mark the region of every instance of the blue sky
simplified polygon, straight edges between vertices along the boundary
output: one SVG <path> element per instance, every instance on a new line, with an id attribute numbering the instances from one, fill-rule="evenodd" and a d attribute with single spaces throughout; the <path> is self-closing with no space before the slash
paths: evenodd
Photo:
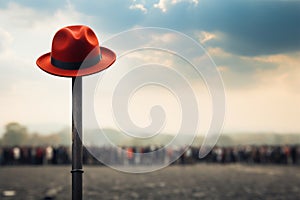
<path id="1" fill-rule="evenodd" d="M 203 45 L 216 64 L 223 78 L 227 100 L 227 111 L 224 132 L 300 132 L 300 126 L 298 122 L 298 116 L 300 112 L 300 83 L 299 79 L 300 51 L 300 1 L 284 0 L 229 0 L 225 1 L 217 0 L 127 0 L 105 1 L 93 0 L 89 1 L 77 0 L 71 1 L 47 0 L 43 1 L 33 0 L 22 0 L 16 1 L 0 0 L 0 62 L 1 66 L 0 83 L 1 98 L 0 103 L 0 126 L 4 126 L 7 122 L 16 121 L 34 127 L 40 125 L 54 124 L 57 130 L 70 123 L 70 81 L 62 78 L 50 76 L 39 70 L 35 64 L 36 57 L 50 51 L 51 41 L 55 32 L 62 27 L 73 24 L 84 24 L 92 27 L 97 34 L 101 42 L 113 35 L 125 30 L 137 27 L 160 27 L 173 29 L 187 35 Z"/>

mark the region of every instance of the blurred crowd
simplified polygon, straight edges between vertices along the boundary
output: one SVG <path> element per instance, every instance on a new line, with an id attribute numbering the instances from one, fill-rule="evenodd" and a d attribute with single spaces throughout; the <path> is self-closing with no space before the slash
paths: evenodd
<path id="1" fill-rule="evenodd" d="M 250 145 L 248 146 L 224 147 L 214 147 L 207 156 L 201 159 L 199 157 L 199 148 L 194 147 L 180 148 L 163 148 L 158 146 L 138 147 L 122 147 L 118 148 L 108 147 L 95 147 L 83 148 L 83 164 L 100 164 L 102 163 L 120 165 L 143 165 L 168 163 L 177 164 L 191 164 L 201 162 L 226 164 L 227 163 L 265 164 L 271 164 L 300 165 L 300 145 L 270 146 L 256 146 Z M 19 147 L 18 145 L 13 147 L 0 147 L 0 165 L 54 165 L 71 164 L 71 151 L 70 147 L 62 146 L 55 147 L 51 146 L 31 147 L 27 146 Z"/>
<path id="2" fill-rule="evenodd" d="M 278 146 L 270 146 L 264 145 L 266 146 L 247 146 L 229 147 L 223 148 L 225 147 L 216 147 L 204 158 L 207 162 L 228 163 L 233 163 L 238 162 L 242 163 L 255 164 L 300 164 L 300 146 L 296 145 L 288 146 L 290 145 Z"/>
<path id="3" fill-rule="evenodd" d="M 0 161 L 1 165 L 21 165 L 23 164 L 28 165 L 32 165 L 55 164 L 69 164 L 70 162 L 70 150 L 68 147 L 60 146 L 56 148 L 51 146 L 43 147 L 42 146 L 38 147 L 32 147 L 26 146 L 18 147 L 20 146 L 16 146 L 14 147 L 0 147 Z"/>

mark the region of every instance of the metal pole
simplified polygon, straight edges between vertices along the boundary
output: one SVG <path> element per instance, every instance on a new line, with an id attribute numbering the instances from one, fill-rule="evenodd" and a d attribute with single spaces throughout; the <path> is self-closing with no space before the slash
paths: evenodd
<path id="1" fill-rule="evenodd" d="M 71 170 L 72 176 L 72 200 L 82 200 L 82 175 L 83 171 L 82 166 L 82 139 L 81 141 L 82 135 L 82 77 L 73 77 L 72 80 L 72 172 Z"/>

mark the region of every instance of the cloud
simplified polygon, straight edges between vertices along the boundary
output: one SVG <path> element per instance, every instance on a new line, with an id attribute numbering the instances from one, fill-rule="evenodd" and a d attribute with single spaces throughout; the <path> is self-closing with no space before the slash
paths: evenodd
<path id="1" fill-rule="evenodd" d="M 217 38 L 217 35 L 213 33 L 203 31 L 199 31 L 201 32 L 195 34 L 198 36 L 196 36 L 199 40 L 199 42 L 203 44 L 207 42 L 216 38 Z"/>
<path id="2" fill-rule="evenodd" d="M 198 5 L 198 0 L 159 0 L 159 2 L 154 4 L 153 7 L 156 8 L 160 9 L 161 11 L 165 13 L 169 8 L 170 7 L 176 4 L 184 2 L 195 4 L 193 5 L 196 6 Z"/>
<path id="3" fill-rule="evenodd" d="M 81 13 L 86 16 L 91 16 L 91 22 L 100 30 L 106 30 L 110 32 L 116 32 L 125 30 L 137 26 L 156 26 L 175 29 L 188 33 L 195 31 L 210 33 L 220 32 L 223 37 L 219 40 L 210 41 L 210 45 L 214 47 L 220 47 L 227 51 L 238 55 L 249 56 L 277 54 L 284 52 L 292 52 L 300 50 L 300 28 L 297 21 L 300 17 L 300 1 L 282 1 L 278 0 L 270 1 L 259 1 L 247 0 L 243 1 L 229 0 L 225 3 L 218 0 L 203 1 L 191 0 L 172 0 L 146 1 L 129 1 L 118 0 L 105 2 L 94 0 L 87 2 L 82 0 L 66 1 L 46 1 L 41 4 L 37 4 L 33 1 L 17 1 L 22 5 L 26 3 L 26 6 L 35 9 L 39 9 L 49 13 L 59 10 L 64 11 L 67 5 L 72 5 L 76 11 Z M 7 6 L 14 1 L 9 1 L 2 4 Z"/>
<path id="4" fill-rule="evenodd" d="M 286 132 L 299 133 L 300 127 L 298 120 L 298 116 L 300 112 L 300 90 L 299 92 L 300 82 L 299 78 L 300 70 L 299 66 L 300 60 L 300 52 L 290 54 L 281 54 L 266 56 L 258 56 L 253 58 L 254 62 L 258 62 L 264 65 L 272 65 L 277 67 L 266 70 L 263 68 L 258 68 L 251 74 L 243 74 L 230 70 L 222 71 L 222 73 L 226 89 L 227 105 L 227 112 L 226 121 L 224 129 L 227 132 L 241 132 L 246 130 L 250 130 L 253 132 Z M 247 81 L 247 85 L 242 87 L 238 82 L 242 82 L 243 81 Z M 231 82 L 236 82 L 233 84 L 229 83 Z"/>
<path id="5" fill-rule="evenodd" d="M 142 11 L 143 13 L 147 13 L 147 9 L 145 8 L 143 4 L 133 4 L 132 6 L 131 4 L 129 8 L 133 10 L 136 10 L 134 9 Z"/>
<path id="6" fill-rule="evenodd" d="M 225 84 L 228 89 L 233 90 L 242 90 L 259 88 L 263 85 L 272 88 L 278 86 L 278 92 L 282 89 L 291 93 L 299 93 L 300 82 L 298 78 L 300 71 L 298 67 L 300 62 L 300 59 L 296 56 L 300 56 L 300 51 L 292 54 L 282 54 L 267 56 L 260 56 L 252 58 L 246 57 L 238 57 L 228 54 L 223 55 L 223 58 L 215 58 L 217 65 L 220 70 Z M 217 63 L 222 63 L 223 60 L 223 65 Z"/>
<path id="7" fill-rule="evenodd" d="M 209 54 L 217 65 L 218 66 L 225 66 L 231 70 L 238 73 L 245 73 L 246 75 L 250 75 L 259 69 L 264 70 L 270 70 L 274 69 L 278 67 L 277 63 L 267 63 L 257 59 L 253 59 L 253 57 L 246 56 L 242 56 L 238 55 L 228 52 L 223 49 L 219 48 L 208 47 L 207 49 Z"/>
<path id="8" fill-rule="evenodd" d="M 0 75 L 0 90 L 1 96 L 0 103 L 1 117 L 0 126 L 11 121 L 18 121 L 25 124 L 32 123 L 39 123 L 56 122 L 62 124 L 68 124 L 69 120 L 69 90 L 70 84 L 69 80 L 48 75 L 38 68 L 35 63 L 36 59 L 41 55 L 50 51 L 52 38 L 57 30 L 64 26 L 76 23 L 86 23 L 85 20 L 89 21 L 89 17 L 77 12 L 70 6 L 55 10 L 54 12 L 44 12 L 43 10 L 35 9 L 14 3 L 9 3 L 0 9 L 0 35 L 2 39 L 0 43 L 1 48 L 0 53 L 1 72 Z"/>
<path id="9" fill-rule="evenodd" d="M 224 4 L 217 5 L 215 0 L 208 5 L 203 7 L 197 14 L 199 22 L 197 27 L 209 31 L 217 31 L 223 33 L 223 37 L 222 40 L 216 41 L 214 45 L 221 47 L 227 51 L 231 52 L 238 55 L 244 55 L 249 56 L 275 54 L 279 53 L 296 51 L 300 50 L 300 28 L 297 24 L 300 17 L 300 1 L 228 1 Z"/>
<path id="10" fill-rule="evenodd" d="M 71 4 L 76 11 L 80 13 L 84 16 L 90 16 L 89 22 L 99 30 L 105 30 L 111 33 L 115 33 L 138 26 L 155 26 L 174 29 L 190 34 L 196 31 L 210 33 L 218 33 L 222 34 L 222 38 L 218 40 L 213 40 L 209 41 L 209 45 L 213 47 L 219 47 L 234 54 L 246 56 L 268 55 L 273 54 L 294 52 L 300 50 L 300 27 L 297 22 L 300 17 L 300 1 L 283 1 L 279 0 L 269 1 L 265 1 L 247 0 L 243 1 L 229 0 L 225 3 L 218 0 L 203 1 L 193 0 L 170 0 L 148 1 L 139 0 L 131 1 L 118 0 L 102 2 L 104 1 L 92 0 L 88 2 L 83 0 L 63 1 L 53 1 L 47 0 L 39 4 L 33 0 L 9 1 L 3 1 L 2 7 L 7 7 L 12 1 L 30 8 L 43 11 L 43 13 L 52 14 L 59 10 L 62 12 L 69 11 L 65 8 Z M 25 13 L 25 10 L 20 13 Z"/>
<path id="11" fill-rule="evenodd" d="M 0 44 L 0 57 L 7 53 L 8 52 L 13 41 L 13 36 L 7 31 L 0 27 L 0 39 L 1 37 Z"/>
<path id="12" fill-rule="evenodd" d="M 8 1 L 0 0 L 0 58 L 1 67 L 0 82 L 1 97 L 0 101 L 1 119 L 0 125 L 16 120 L 22 123 L 35 123 L 56 122 L 69 124 L 70 118 L 70 80 L 47 75 L 36 66 L 35 60 L 42 54 L 50 51 L 52 37 L 58 29 L 64 26 L 72 24 L 86 24 L 92 26 L 101 42 L 104 37 L 135 27 L 156 26 L 174 29 L 184 33 L 203 43 L 220 70 L 226 87 L 229 107 L 228 122 L 224 130 L 260 130 L 299 131 L 299 90 L 300 84 L 298 76 L 300 72 L 298 68 L 300 61 L 300 29 L 298 25 L 300 17 L 300 1 L 259 1 L 247 0 L 241 1 L 229 0 L 225 3 L 217 0 L 203 1 L 160 1 L 156 0 L 150 1 L 139 0 L 133 1 L 118 0 L 105 2 L 96 0 L 86 1 L 81 0 L 63 1 L 57 1 L 46 0 L 42 2 L 32 0 Z M 157 36 L 145 32 L 145 35 L 134 36 L 128 40 L 120 38 L 119 43 L 120 48 L 130 47 L 131 44 L 137 42 L 146 35 L 149 39 L 148 45 L 152 45 L 150 41 L 170 48 L 177 47 L 185 52 L 189 52 L 188 45 L 179 43 L 175 36 L 169 34 Z M 140 54 L 131 54 L 131 59 L 143 62 L 149 62 L 153 61 L 172 66 L 176 63 L 178 67 L 183 66 L 170 56 L 148 50 L 147 56 Z M 193 74 L 188 71 L 183 71 L 188 75 Z M 165 74 L 159 74 L 162 78 Z"/>
<path id="13" fill-rule="evenodd" d="M 79 12 L 85 15 L 89 15 L 93 17 L 94 21 L 92 22 L 94 26 L 100 30 L 106 30 L 109 32 L 115 33 L 129 29 L 138 24 L 141 24 L 141 20 L 146 16 L 140 9 L 130 9 L 131 6 L 138 4 L 128 0 L 128 1 L 121 0 L 107 1 L 92 0 L 88 1 L 82 0 L 75 0 L 71 2 L 75 9 Z M 137 6 L 140 7 L 142 6 Z M 146 5 L 145 8 L 146 10 Z"/>
<path id="14" fill-rule="evenodd" d="M 69 1 L 70 0 L 43 0 L 43 2 L 41 2 L 37 0 L 0 0 L 0 7 L 2 7 L 3 8 L 12 3 L 16 3 L 22 6 L 24 6 L 34 8 L 37 10 L 43 10 L 43 12 L 47 11 L 51 12 L 52 11 L 60 8 L 66 5 Z"/>
<path id="15" fill-rule="evenodd" d="M 263 85 L 279 85 L 284 88 L 285 91 L 288 91 L 292 93 L 296 93 L 300 95 L 299 87 L 300 87 L 299 73 L 300 73 L 299 65 L 300 61 L 300 52 L 296 52 L 298 53 L 289 54 L 291 55 L 282 54 L 267 56 L 254 57 L 253 59 L 265 63 L 270 63 L 278 66 L 277 68 L 271 71 L 267 71 L 259 70 L 257 72 L 257 77 Z"/>
<path id="16" fill-rule="evenodd" d="M 253 88 L 257 88 L 261 85 L 266 85 L 266 80 L 275 79 L 272 81 L 280 80 L 284 74 L 287 78 L 283 84 L 290 88 L 297 86 L 295 78 L 291 78 L 297 74 L 297 70 L 300 60 L 297 56 L 300 56 L 300 51 L 295 53 L 289 54 L 280 54 L 265 56 L 257 56 L 253 57 L 245 56 L 241 56 L 237 55 L 227 52 L 220 48 L 212 48 L 207 48 L 208 52 L 218 67 L 221 72 L 224 81 L 227 88 L 237 90 Z"/>
<path id="17" fill-rule="evenodd" d="M 185 3 L 179 3 L 169 7 L 167 12 L 155 12 L 155 10 L 151 10 L 147 13 L 154 15 L 147 15 L 144 20 L 144 24 L 152 26 L 160 26 L 179 30 L 188 33 L 197 30 L 207 32 L 217 32 L 222 34 L 222 39 L 210 43 L 211 46 L 220 47 L 229 52 L 239 55 L 247 56 L 266 55 L 288 52 L 287 53 L 300 50 L 300 28 L 298 25 L 298 20 L 300 17 L 300 1 L 259 1 L 247 0 L 243 1 L 229 0 L 225 3 L 218 0 L 211 0 L 209 1 L 202 1 L 196 6 L 189 6 Z"/>

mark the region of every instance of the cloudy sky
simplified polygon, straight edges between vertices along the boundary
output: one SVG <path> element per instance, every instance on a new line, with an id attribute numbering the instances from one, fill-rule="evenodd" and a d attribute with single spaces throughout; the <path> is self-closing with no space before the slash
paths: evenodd
<path id="1" fill-rule="evenodd" d="M 16 121 L 28 126 L 33 130 L 42 131 L 42 126 L 48 131 L 57 131 L 71 123 L 71 84 L 70 79 L 51 76 L 40 70 L 35 63 L 36 59 L 42 54 L 50 51 L 52 39 L 56 31 L 65 26 L 76 24 L 84 24 L 92 27 L 101 43 L 114 35 L 126 30 L 139 27 L 161 27 L 175 30 L 185 34 L 201 44 L 207 51 L 215 63 L 223 79 L 226 96 L 226 118 L 222 132 L 262 132 L 299 133 L 300 95 L 300 1 L 294 0 L 151 0 L 118 0 L 106 1 L 92 0 L 88 1 L 80 0 L 18 0 L 0 0 L 0 95 L 0 131 L 8 122 Z M 170 42 L 177 43 L 170 36 Z M 108 120 L 105 125 L 112 126 Z M 143 94 L 136 99 L 143 98 Z"/>

